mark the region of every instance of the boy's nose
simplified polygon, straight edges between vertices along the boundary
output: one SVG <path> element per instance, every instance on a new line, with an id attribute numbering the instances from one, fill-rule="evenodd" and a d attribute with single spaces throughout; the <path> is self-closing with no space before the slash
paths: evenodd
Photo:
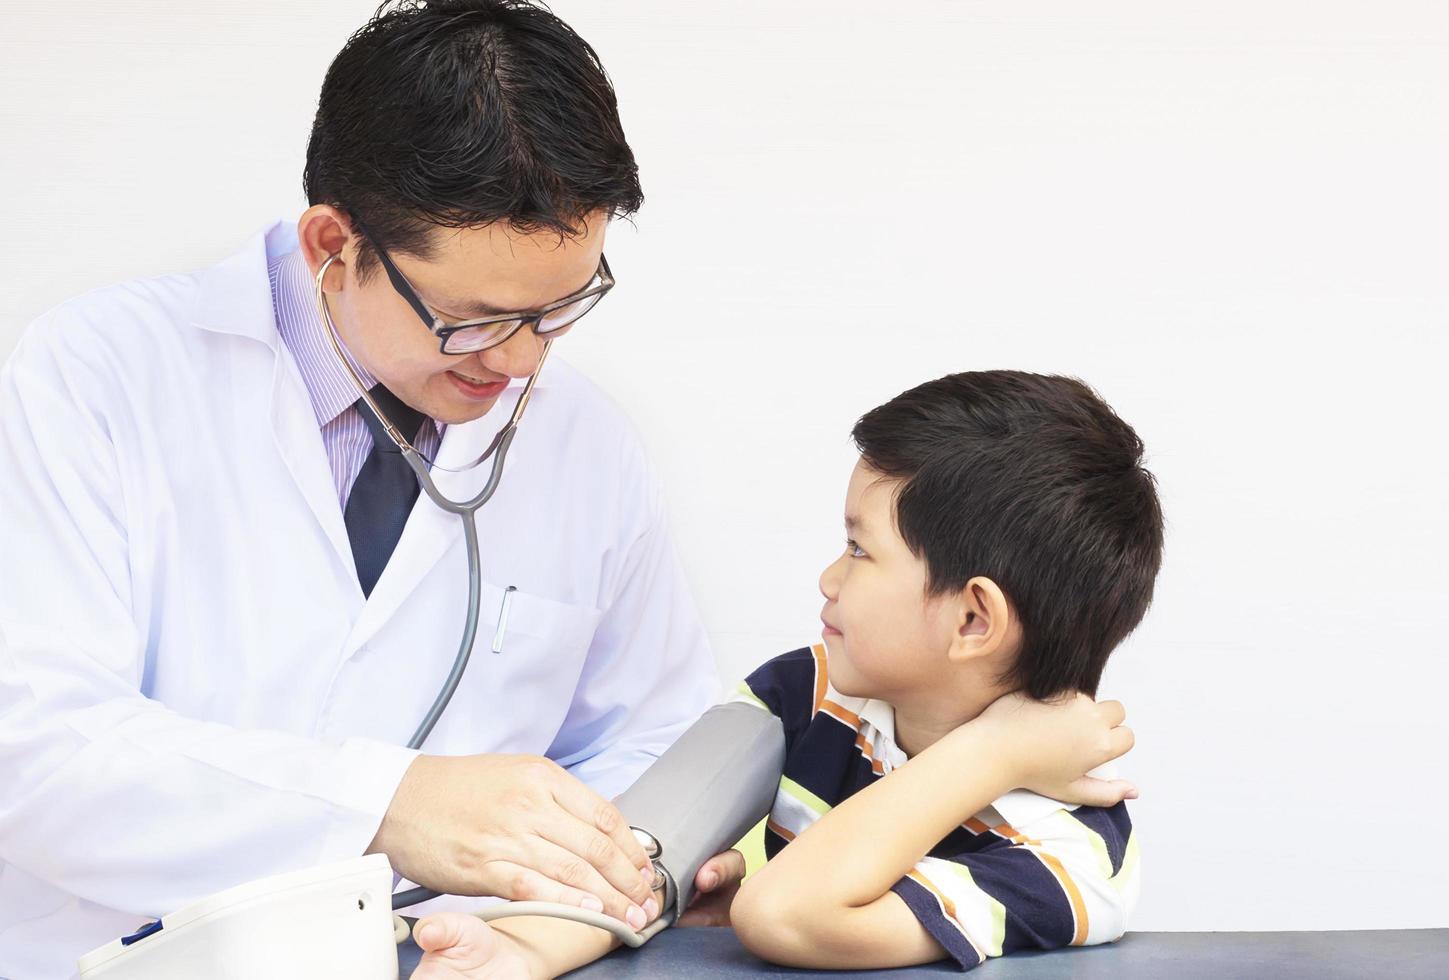
<path id="1" fill-rule="evenodd" d="M 838 595 L 842 565 L 845 560 L 845 556 L 841 556 L 825 568 L 819 577 L 819 588 L 822 594 L 827 600 L 835 601 Z"/>

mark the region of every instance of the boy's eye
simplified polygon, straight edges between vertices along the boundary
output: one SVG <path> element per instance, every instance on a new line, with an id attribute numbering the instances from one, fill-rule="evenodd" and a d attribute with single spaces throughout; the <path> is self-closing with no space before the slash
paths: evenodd
<path id="1" fill-rule="evenodd" d="M 851 557 L 865 557 L 865 553 L 855 541 L 847 539 L 847 550 Z"/>

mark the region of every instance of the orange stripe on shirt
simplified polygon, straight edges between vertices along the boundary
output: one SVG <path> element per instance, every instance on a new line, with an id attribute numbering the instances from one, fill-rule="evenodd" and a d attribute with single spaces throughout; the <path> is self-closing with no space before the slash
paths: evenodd
<path id="1" fill-rule="evenodd" d="M 767 828 L 771 830 L 788 842 L 794 840 L 796 835 L 781 825 L 771 816 L 766 822 Z"/>
<path id="2" fill-rule="evenodd" d="M 861 752 L 865 759 L 871 764 L 871 768 L 874 773 L 880 775 L 884 774 L 884 764 L 874 756 L 873 747 L 863 734 L 858 732 L 855 742 L 856 746 Z"/>
<path id="3" fill-rule="evenodd" d="M 824 699 L 817 708 L 822 711 L 851 728 L 859 731 L 861 720 L 857 714 L 830 699 Z"/>
<path id="4" fill-rule="evenodd" d="M 825 647 L 821 643 L 811 647 L 815 667 L 813 708 L 812 715 L 819 711 L 824 701 L 827 688 L 827 664 Z"/>
<path id="5" fill-rule="evenodd" d="M 984 952 L 966 931 L 958 917 L 954 903 L 927 878 L 918 871 L 914 870 L 907 873 L 907 877 L 925 888 L 937 899 L 950 922 L 967 941 L 976 953 L 980 961 L 984 962 L 987 958 Z"/>
<path id="6" fill-rule="evenodd" d="M 1033 853 L 1050 869 L 1057 878 L 1070 902 L 1073 911 L 1076 927 L 1071 945 L 1081 946 L 1085 943 L 1088 931 L 1088 915 L 1082 894 L 1058 858 L 1043 851 L 1033 849 Z"/>
<path id="7" fill-rule="evenodd" d="M 995 833 L 1010 840 L 1016 844 L 1022 844 L 1036 846 L 1040 846 L 1040 842 L 1027 837 L 1016 830 L 1008 824 L 1004 823 L 990 829 Z"/>
<path id="8" fill-rule="evenodd" d="M 933 894 L 941 904 L 947 915 L 953 919 L 957 918 L 956 910 L 953 902 L 923 875 L 915 870 L 907 872 L 907 877 L 915 881 Z"/>
<path id="9" fill-rule="evenodd" d="M 1079 889 L 1059 859 L 1041 849 L 1041 843 L 1022 834 L 1006 823 L 992 829 L 997 833 L 1010 839 L 1014 844 L 1027 846 L 1055 876 L 1070 904 L 1074 918 L 1075 928 L 1071 945 L 1084 945 L 1089 929 L 1088 915 L 1084 899 Z"/>

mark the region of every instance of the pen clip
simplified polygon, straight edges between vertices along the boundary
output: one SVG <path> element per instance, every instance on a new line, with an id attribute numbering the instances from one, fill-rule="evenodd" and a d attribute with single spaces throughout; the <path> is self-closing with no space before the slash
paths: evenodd
<path id="1" fill-rule="evenodd" d="M 508 616 L 513 595 L 517 590 L 516 586 L 510 585 L 505 589 L 500 609 L 496 631 L 491 646 L 492 653 L 496 655 L 501 653 L 508 620 Z"/>

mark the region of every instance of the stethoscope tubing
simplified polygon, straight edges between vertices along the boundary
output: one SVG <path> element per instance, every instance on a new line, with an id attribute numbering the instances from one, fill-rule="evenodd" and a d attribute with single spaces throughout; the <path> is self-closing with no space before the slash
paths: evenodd
<path id="1" fill-rule="evenodd" d="M 370 395 L 343 352 L 336 327 L 324 298 L 322 283 L 327 270 L 339 255 L 333 254 L 323 263 L 316 275 L 316 302 L 324 330 L 337 356 L 363 400 L 395 443 L 416 475 L 423 490 L 437 506 L 460 517 L 463 524 L 469 576 L 467 616 L 458 651 L 446 680 L 406 745 L 411 749 L 421 749 L 453 697 L 466 670 L 477 634 L 481 605 L 481 553 L 476 517 L 478 511 L 489 502 L 499 487 L 506 459 L 516 434 L 518 425 L 552 344 L 552 340 L 546 340 L 539 362 L 521 394 L 510 419 L 485 452 L 469 469 L 492 457 L 491 471 L 483 488 L 469 501 L 456 501 L 444 495 L 437 487 L 430 474 L 428 462 L 392 424 Z M 395 910 L 440 896 L 435 890 L 420 887 L 394 894 L 391 905 Z M 610 924 L 617 921 L 603 916 Z"/>

